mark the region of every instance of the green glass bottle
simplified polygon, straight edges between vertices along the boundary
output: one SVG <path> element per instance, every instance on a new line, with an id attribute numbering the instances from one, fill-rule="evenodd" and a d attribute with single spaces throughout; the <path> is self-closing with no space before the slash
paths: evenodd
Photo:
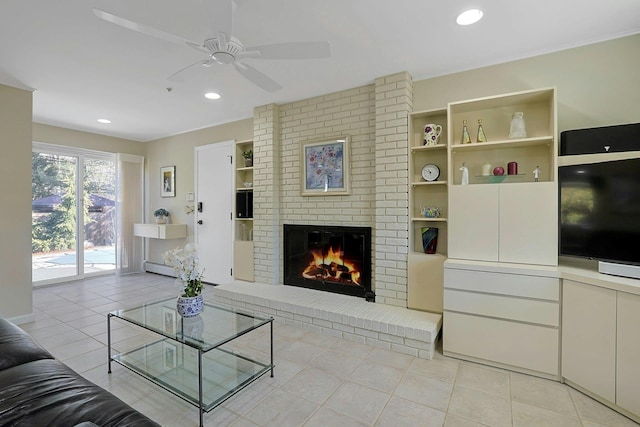
<path id="1" fill-rule="evenodd" d="M 479 143 L 485 142 L 487 141 L 483 128 L 481 119 L 479 119 L 478 122 L 477 141 Z"/>
<path id="2" fill-rule="evenodd" d="M 467 124 L 467 120 L 463 120 L 463 129 L 462 133 L 461 144 L 467 144 L 471 143 L 470 135 L 469 134 Z"/>

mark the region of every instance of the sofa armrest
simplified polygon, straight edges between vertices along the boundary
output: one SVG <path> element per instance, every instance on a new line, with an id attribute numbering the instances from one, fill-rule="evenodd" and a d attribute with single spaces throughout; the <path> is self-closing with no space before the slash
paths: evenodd
<path id="1" fill-rule="evenodd" d="M 4 319 L 0 319 L 0 371 L 22 364 L 36 360 L 47 359 L 53 359 L 54 357 L 36 342 L 30 335 L 14 324 Z"/>

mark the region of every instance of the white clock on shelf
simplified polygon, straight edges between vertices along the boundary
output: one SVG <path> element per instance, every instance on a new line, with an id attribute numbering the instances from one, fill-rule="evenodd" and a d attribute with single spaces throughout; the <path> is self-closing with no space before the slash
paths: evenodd
<path id="1" fill-rule="evenodd" d="M 421 175 L 424 180 L 429 182 L 436 181 L 440 175 L 440 171 L 439 167 L 434 164 L 427 164 L 422 168 Z"/>

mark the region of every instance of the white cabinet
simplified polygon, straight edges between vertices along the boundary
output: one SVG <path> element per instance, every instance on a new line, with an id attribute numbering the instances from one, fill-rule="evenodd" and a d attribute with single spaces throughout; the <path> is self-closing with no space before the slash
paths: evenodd
<path id="1" fill-rule="evenodd" d="M 557 226 L 558 210 L 557 187 L 555 182 L 533 182 L 517 184 L 500 184 L 499 207 L 499 261 L 504 262 L 547 265 L 556 266 L 558 258 L 557 254 L 558 230 Z"/>
<path id="2" fill-rule="evenodd" d="M 443 279 L 445 256 L 440 254 L 427 255 L 418 253 L 408 253 L 408 277 L 409 287 L 407 299 L 407 308 L 440 313 L 442 313 L 443 307 Z"/>
<path id="3" fill-rule="evenodd" d="M 449 223 L 451 227 L 449 243 L 449 254 L 451 258 L 488 261 L 548 265 L 557 265 L 557 195 L 555 183 L 549 182 L 532 183 L 454 186 L 450 190 L 450 206 Z"/>
<path id="4" fill-rule="evenodd" d="M 235 279 L 253 282 L 254 280 L 254 270 L 253 263 L 254 245 L 253 241 L 248 241 L 236 240 L 234 243 L 234 261 L 233 274 Z"/>
<path id="5" fill-rule="evenodd" d="M 449 253 L 451 258 L 486 261 L 498 261 L 499 211 L 499 187 L 494 185 L 474 186 L 453 186 L 450 190 L 450 207 L 449 222 L 451 229 L 449 244 Z"/>
<path id="6" fill-rule="evenodd" d="M 616 359 L 617 363 L 616 384 L 616 404 L 622 408 L 640 417 L 640 333 L 638 329 L 640 325 L 640 296 L 617 291 L 617 346 Z"/>
<path id="7" fill-rule="evenodd" d="M 610 402 L 615 403 L 616 327 L 616 291 L 580 283 L 569 280 L 563 280 L 562 349 L 562 376 L 569 381 L 594 393 Z"/>
<path id="8" fill-rule="evenodd" d="M 560 308 L 559 280 L 556 269 L 517 267 L 509 267 L 493 263 L 456 261 L 449 259 L 445 264 L 444 291 L 443 351 L 446 355 L 512 369 L 549 378 L 559 378 Z"/>
<path id="9" fill-rule="evenodd" d="M 563 283 L 562 348 L 562 375 L 570 384 L 574 384 L 619 410 L 625 411 L 638 422 L 640 419 L 640 367 L 638 363 L 640 359 L 640 335 L 637 330 L 640 323 L 640 295 L 564 279 Z"/>

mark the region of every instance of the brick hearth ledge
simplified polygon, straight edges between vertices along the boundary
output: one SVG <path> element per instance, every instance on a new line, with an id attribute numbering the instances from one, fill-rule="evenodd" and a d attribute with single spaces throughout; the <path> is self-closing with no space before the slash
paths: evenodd
<path id="1" fill-rule="evenodd" d="M 361 298 L 285 285 L 272 285 L 237 281 L 232 283 L 206 288 L 205 299 L 209 302 L 221 305 L 245 310 L 256 315 L 273 316 L 276 322 L 316 331 L 338 337 L 426 359 L 432 359 L 442 322 L 442 315 L 381 304 L 368 302 Z"/>

